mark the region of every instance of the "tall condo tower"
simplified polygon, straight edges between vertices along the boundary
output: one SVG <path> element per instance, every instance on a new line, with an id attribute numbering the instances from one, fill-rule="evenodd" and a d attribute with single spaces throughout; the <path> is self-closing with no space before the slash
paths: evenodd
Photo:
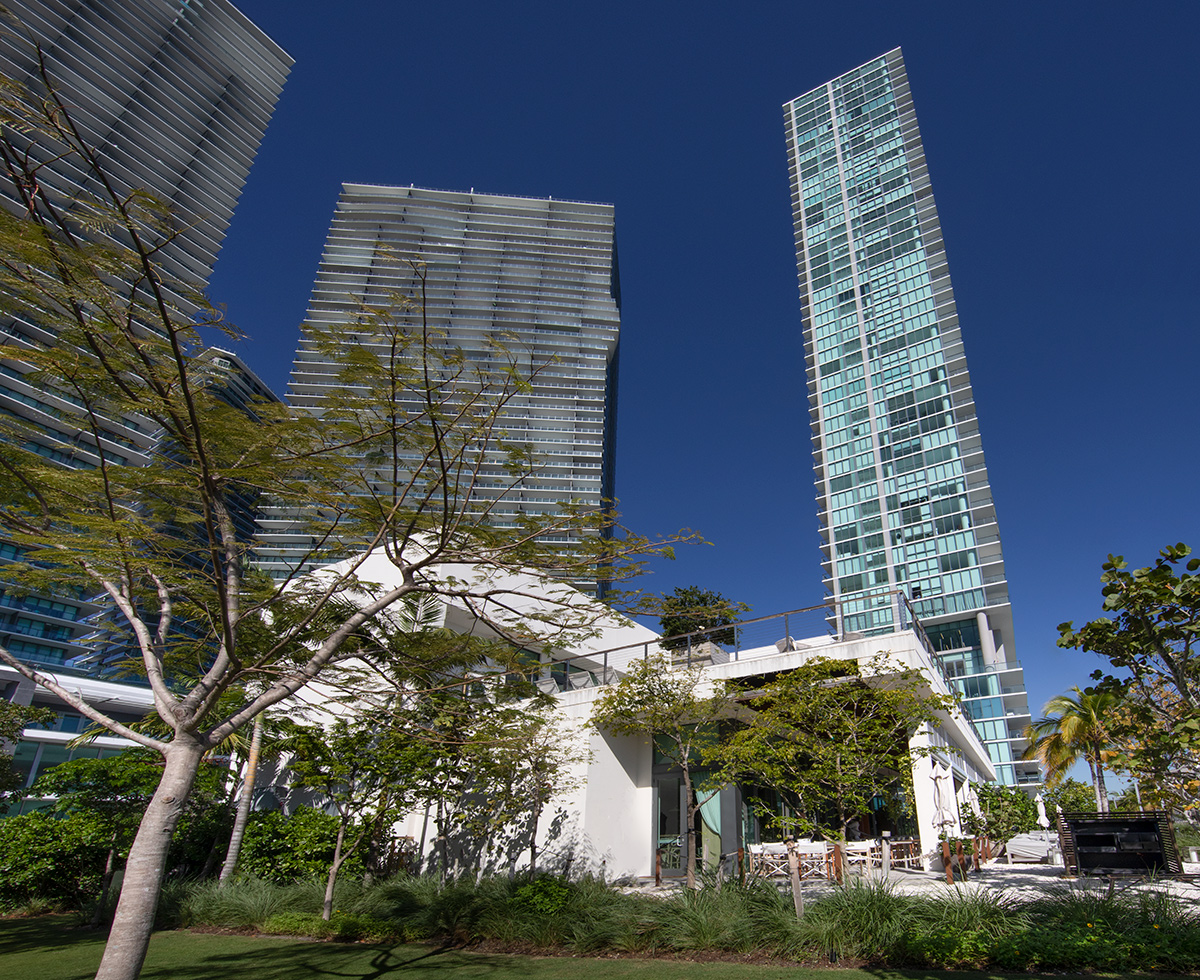
<path id="1" fill-rule="evenodd" d="M 1040 780 L 1036 763 L 1019 761 L 1030 716 L 1021 667 L 1014 655 L 1011 610 L 996 519 L 943 241 L 902 54 L 899 48 L 784 104 L 799 282 L 804 316 L 804 337 L 824 578 L 844 630 L 866 633 L 891 627 L 895 590 L 908 594 L 1005 784 L 1034 785 Z"/>
<path id="2" fill-rule="evenodd" d="M 248 173 L 293 60 L 227 0 L 3 0 L 12 18 L 0 19 L 0 72 L 25 86 L 36 97 L 46 95 L 43 71 L 119 194 L 142 188 L 171 204 L 181 230 L 156 256 L 166 275 L 205 287 Z M 17 360 L 0 363 L 0 412 L 26 418 L 37 430 L 27 447 L 67 466 L 94 467 L 101 444 L 109 462 L 139 465 L 156 444 L 156 434 L 132 419 L 108 419 L 101 442 L 93 441 L 75 421 L 82 410 L 69 398 L 26 379 L 29 368 Z M 73 595 L 39 596 L 0 591 L 0 639 L 15 656 L 58 667 L 81 654 L 75 641 L 90 629 L 83 621 L 98 608 Z M 57 157 L 58 148 L 31 141 L 27 151 L 44 164 L 38 174 L 38 194 L 59 201 L 97 189 L 97 178 L 72 157 Z M 42 324 L 0 317 L 0 334 L 18 345 L 53 346 L 56 336 Z M 0 206 L 23 211 L 12 182 L 0 171 Z M 0 542 L 0 562 L 16 556 L 13 545 Z"/>
<path id="3" fill-rule="evenodd" d="M 547 513 L 569 499 L 597 508 L 613 497 L 620 296 L 612 205 L 404 187 L 344 184 L 314 285 L 307 325 L 349 323 L 363 306 L 390 305 L 396 292 L 415 296 L 417 285 L 405 258 L 425 263 L 427 277 L 426 316 L 470 357 L 488 335 L 505 334 L 533 377 L 532 387 L 512 400 L 502 421 L 507 441 L 530 446 L 539 459 L 538 467 L 493 512 L 501 525 L 525 514 Z M 294 406 L 320 414 L 336 370 L 313 345 L 310 329 L 304 329 L 289 383 L 288 399 Z M 263 564 L 280 572 L 294 566 L 305 545 L 281 516 L 263 523 Z M 511 483 L 498 458 L 492 474 L 484 474 L 476 492 L 483 499 Z"/>

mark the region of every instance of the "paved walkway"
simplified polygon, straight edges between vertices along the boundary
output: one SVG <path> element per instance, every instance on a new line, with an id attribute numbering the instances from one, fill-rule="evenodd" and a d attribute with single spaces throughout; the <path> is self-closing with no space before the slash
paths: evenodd
<path id="1" fill-rule="evenodd" d="M 1012 898 L 1026 901 L 1064 890 L 1106 891 L 1110 888 L 1109 878 L 1064 878 L 1062 866 L 989 862 L 981 872 L 971 874 L 967 881 L 948 885 L 943 871 L 930 872 L 894 869 L 888 880 L 898 893 L 935 896 L 951 893 L 956 889 L 1000 893 Z M 1200 905 L 1200 864 L 1184 863 L 1183 867 L 1186 874 L 1197 876 L 1196 880 L 1161 879 L 1149 880 L 1115 879 L 1115 887 L 1119 892 L 1151 890 L 1164 891 Z M 669 894 L 683 887 L 682 879 L 667 880 L 657 889 L 651 879 L 642 879 L 629 889 L 647 894 Z M 837 887 L 834 883 L 821 879 L 806 879 L 802 886 L 806 897 L 817 898 Z M 786 886 L 786 879 L 776 878 L 781 887 Z M 880 872 L 873 871 L 872 878 L 882 877 Z M 852 883 L 856 876 L 847 879 Z"/>

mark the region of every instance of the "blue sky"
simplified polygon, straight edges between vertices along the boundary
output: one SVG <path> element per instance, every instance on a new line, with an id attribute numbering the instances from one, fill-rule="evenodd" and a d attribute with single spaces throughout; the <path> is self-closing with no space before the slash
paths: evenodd
<path id="1" fill-rule="evenodd" d="M 1033 708 L 1086 677 L 1094 665 L 1084 655 L 1055 648 L 1057 622 L 1099 614 L 1099 565 L 1111 551 L 1146 565 L 1167 542 L 1200 543 L 1197 489 L 1200 467 L 1193 396 L 1200 353 L 1197 306 L 1200 217 L 1196 3 L 862 2 L 786 3 L 522 3 L 242 0 L 240 8 L 297 59 L 218 261 L 210 293 L 252 338 L 243 355 L 278 392 L 283 391 L 325 234 L 342 180 L 611 202 L 616 205 L 623 299 L 617 486 L 627 524 L 646 533 L 693 526 L 712 542 L 659 565 L 643 585 L 657 592 L 695 583 L 751 604 L 756 616 L 817 604 L 822 595 L 781 104 L 899 44 L 903 47 L 942 223 L 1003 541 L 1017 636 Z"/>

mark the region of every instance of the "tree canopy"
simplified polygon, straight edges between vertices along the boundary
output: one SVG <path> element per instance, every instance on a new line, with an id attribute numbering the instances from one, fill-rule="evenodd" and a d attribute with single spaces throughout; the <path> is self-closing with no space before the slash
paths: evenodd
<path id="1" fill-rule="evenodd" d="M 1072 622 L 1060 624 L 1058 646 L 1094 652 L 1108 661 L 1112 672 L 1096 671 L 1097 689 L 1122 695 L 1108 716 L 1113 765 L 1138 779 L 1148 802 L 1184 808 L 1200 805 L 1200 579 L 1200 558 L 1191 557 L 1191 548 L 1181 543 L 1164 548 L 1152 566 L 1130 570 L 1124 557 L 1110 555 L 1102 567 L 1102 593 L 1106 615 L 1076 628 Z"/>
<path id="2" fill-rule="evenodd" d="M 20 793 L 22 780 L 20 774 L 13 768 L 13 757 L 11 753 L 2 750 L 5 744 L 15 743 L 20 737 L 23 730 L 32 723 L 46 724 L 54 720 L 54 714 L 49 709 L 16 704 L 0 698 L 0 814 L 5 813 Z"/>
<path id="3" fill-rule="evenodd" d="M 719 644 L 732 644 L 736 642 L 737 632 L 734 626 L 741 615 L 751 609 L 746 603 L 730 601 L 718 592 L 694 586 L 676 588 L 658 603 L 660 628 L 663 638 L 662 646 L 666 649 L 683 649 L 689 644 L 686 634 L 702 631 L 710 631 L 692 641 L 706 640 Z"/>
<path id="4" fill-rule="evenodd" d="M 642 736 L 652 740 L 667 761 L 680 769 L 685 797 L 683 840 L 684 865 L 687 887 L 695 886 L 697 843 L 696 815 L 701 804 L 695 783 L 694 772 L 713 756 L 720 742 L 719 723 L 730 714 L 734 703 L 721 682 L 713 683 L 704 677 L 702 668 L 673 665 L 668 655 L 660 654 L 637 660 L 630 664 L 618 683 L 604 688 L 595 701 L 591 723 L 600 730 L 619 736 Z"/>
<path id="5" fill-rule="evenodd" d="M 872 798 L 897 784 L 911 785 L 912 760 L 922 750 L 910 748 L 910 738 L 921 725 L 937 722 L 937 712 L 952 710 L 954 699 L 928 691 L 919 673 L 897 668 L 885 652 L 864 663 L 816 657 L 761 684 L 744 684 L 738 696 L 743 706 L 740 723 L 713 753 L 727 777 L 778 790 L 793 813 L 789 830 L 844 837 L 849 820 L 866 811 Z"/>
<path id="6" fill-rule="evenodd" d="M 537 592 L 541 604 L 519 640 L 547 644 L 592 626 L 597 610 L 570 592 L 507 573 L 530 568 L 559 577 L 619 580 L 638 571 L 645 556 L 669 552 L 670 542 L 624 532 L 614 509 L 571 505 L 500 528 L 495 511 L 537 463 L 526 449 L 503 438 L 504 413 L 531 381 L 504 335 L 491 335 L 470 358 L 424 317 L 425 272 L 418 257 L 378 257 L 409 263 L 421 289 L 387 307 L 364 308 L 340 325 L 308 327 L 308 338 L 331 364 L 329 405 L 319 418 L 267 401 L 240 406 L 227 397 L 228 368 L 207 342 L 236 347 L 242 338 L 192 282 L 179 280 L 157 260 L 180 227 L 167 205 L 148 194 L 116 192 L 100 155 L 83 140 L 48 76 L 48 95 L 37 99 L 7 83 L 0 87 L 0 164 L 23 205 L 16 213 L 0 209 L 0 310 L 9 320 L 0 353 L 44 393 L 57 424 L 35 413 L 0 416 L 0 532 L 21 551 L 2 572 L 22 589 L 102 596 L 112 606 L 168 731 L 160 736 L 136 730 L 0 647 L 0 659 L 102 727 L 162 756 L 164 769 L 129 854 L 121 897 L 98 978 L 134 980 L 145 955 L 172 830 L 184 811 L 202 756 L 263 711 L 293 696 L 338 662 L 389 662 L 407 655 L 404 643 L 390 641 L 386 611 L 409 595 L 458 602 L 480 613 L 511 608 L 517 596 Z M 252 505 L 268 508 L 276 529 L 308 549 L 290 566 L 242 531 Z M 77 171 L 88 190 L 61 196 L 38 180 L 40 164 L 26 151 L 32 139 Z M 381 555 L 394 571 L 385 584 L 361 576 L 366 557 Z M 301 572 L 340 559 L 316 575 Z M 487 469 L 500 460 L 504 481 Z"/>
<path id="7" fill-rule="evenodd" d="M 1094 787 L 1097 812 L 1108 812 L 1108 802 L 1104 768 L 1112 754 L 1109 726 L 1121 699 L 1118 692 L 1111 690 L 1080 689 L 1076 686 L 1072 691 L 1052 698 L 1043 707 L 1044 716 L 1027 727 L 1025 734 L 1030 743 L 1025 753 L 1025 758 L 1038 758 L 1046 774 L 1046 786 L 1054 786 L 1079 759 L 1083 759 L 1088 767 Z"/>
<path id="8" fill-rule="evenodd" d="M 1018 834 L 1031 832 L 1038 826 L 1036 804 L 1025 792 L 1015 787 L 992 784 L 982 784 L 976 787 L 979 810 L 966 809 L 963 814 L 963 827 L 969 835 L 986 837 L 993 841 L 1005 843 Z"/>

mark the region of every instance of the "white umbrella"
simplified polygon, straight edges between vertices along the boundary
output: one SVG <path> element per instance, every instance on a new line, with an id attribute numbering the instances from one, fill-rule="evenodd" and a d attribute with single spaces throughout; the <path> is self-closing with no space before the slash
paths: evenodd
<path id="1" fill-rule="evenodd" d="M 1035 801 L 1037 809 L 1037 824 L 1045 830 L 1049 828 L 1050 824 L 1046 811 L 1042 794 L 1040 792 L 1035 796 Z"/>
<path id="2" fill-rule="evenodd" d="M 961 794 L 960 805 L 965 803 L 972 813 L 979 819 L 983 816 L 978 795 L 973 785 L 969 783 L 964 785 L 964 789 Z"/>
<path id="3" fill-rule="evenodd" d="M 955 805 L 952 776 L 950 770 L 944 767 L 939 763 L 935 763 L 932 771 L 935 809 L 934 816 L 934 824 L 940 831 L 957 822 L 957 809 Z"/>

